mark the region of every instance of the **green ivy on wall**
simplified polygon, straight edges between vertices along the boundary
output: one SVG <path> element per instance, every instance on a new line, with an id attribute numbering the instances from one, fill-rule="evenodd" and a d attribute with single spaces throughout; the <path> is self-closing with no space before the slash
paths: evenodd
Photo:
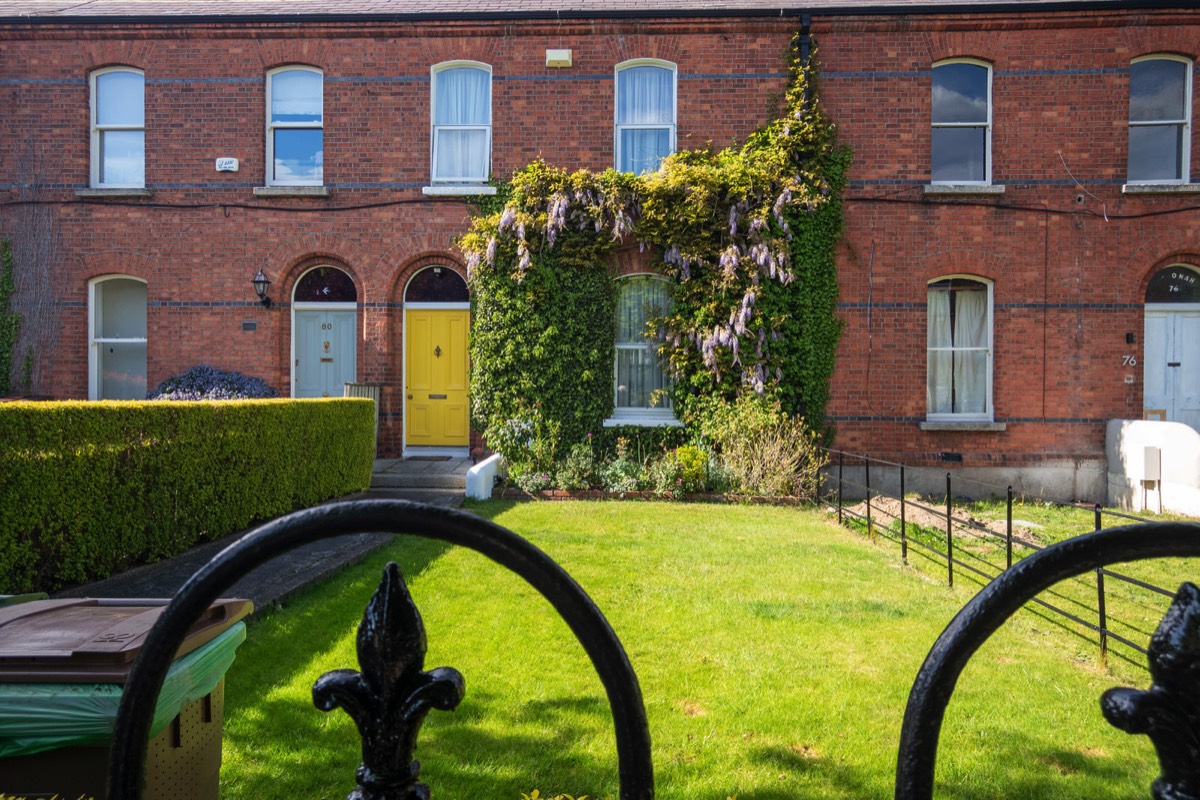
<path id="1" fill-rule="evenodd" d="M 12 378 L 14 357 L 20 326 L 20 315 L 10 309 L 12 296 L 15 290 L 13 272 L 13 258 L 10 241 L 0 239 L 0 396 L 7 396 L 12 390 Z"/>
<path id="2" fill-rule="evenodd" d="M 840 327 L 835 314 L 837 291 L 835 247 L 842 231 L 841 198 L 851 157 L 818 103 L 811 67 L 800 63 L 794 46 L 789 53 L 790 82 L 779 115 L 736 148 L 678 152 L 664 159 L 658 171 L 637 176 L 614 171 L 569 173 L 537 161 L 517 172 L 496 198 L 481 204 L 470 231 L 458 241 L 467 258 L 474 307 L 471 348 L 473 421 L 497 451 L 533 434 L 550 440 L 550 458 L 558 442 L 577 442 L 611 414 L 616 288 L 609 267 L 615 247 L 630 242 L 650 252 L 660 271 L 674 279 L 671 310 L 648 330 L 674 379 L 672 392 L 679 417 L 689 422 L 699 408 L 694 399 L 715 396 L 731 399 L 747 391 L 778 397 L 787 413 L 804 416 L 816 427 L 823 421 Z"/>

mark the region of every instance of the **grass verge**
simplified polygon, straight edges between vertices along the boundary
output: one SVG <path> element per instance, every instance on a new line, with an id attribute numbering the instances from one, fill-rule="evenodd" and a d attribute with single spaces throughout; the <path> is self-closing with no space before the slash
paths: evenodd
<path id="1" fill-rule="evenodd" d="M 588 502 L 542 504 L 488 502 L 474 510 L 524 535 L 560 562 L 593 597 L 621 637 L 638 674 L 649 715 L 659 798 L 681 800 L 890 797 L 902 714 L 912 681 L 930 645 L 975 587 L 945 588 L 900 564 L 897 556 L 830 524 L 818 512 L 783 508 Z M 425 621 L 430 647 L 425 667 L 453 665 L 466 675 L 467 697 L 456 712 L 430 714 L 419 743 L 423 778 L 441 800 L 516 799 L 533 789 L 602 798 L 618 796 L 612 726 L 600 681 L 567 628 L 544 600 L 518 578 L 472 552 L 407 538 L 255 623 L 227 679 L 223 796 L 231 800 L 345 796 L 361 755 L 354 725 L 340 712 L 324 715 L 311 705 L 311 683 L 326 670 L 356 666 L 354 640 L 357 623 L 387 559 L 400 562 Z M 993 638 L 968 666 L 949 709 L 941 739 L 936 790 L 938 798 L 1123 798 L 1146 795 L 1158 765 L 1149 743 L 1107 727 L 1098 710 L 1098 696 L 1116 681 L 1102 671 L 1063 656 L 1061 635 L 1021 615 Z"/>

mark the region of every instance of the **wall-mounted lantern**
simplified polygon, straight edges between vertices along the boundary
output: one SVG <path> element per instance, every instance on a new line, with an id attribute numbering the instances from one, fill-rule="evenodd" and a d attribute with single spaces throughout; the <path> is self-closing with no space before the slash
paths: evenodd
<path id="1" fill-rule="evenodd" d="M 268 308 L 271 306 L 271 301 L 267 294 L 268 289 L 271 282 L 265 275 L 260 268 L 252 280 L 255 291 L 262 305 Z"/>

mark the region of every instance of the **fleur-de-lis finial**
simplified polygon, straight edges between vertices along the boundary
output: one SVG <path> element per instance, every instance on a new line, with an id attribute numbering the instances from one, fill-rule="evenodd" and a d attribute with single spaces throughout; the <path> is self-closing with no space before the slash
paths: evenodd
<path id="1" fill-rule="evenodd" d="M 1160 761 L 1161 774 L 1151 786 L 1155 800 L 1200 800 L 1200 590 L 1193 583 L 1184 583 L 1151 639 L 1148 651 L 1152 687 L 1144 691 L 1127 688 L 1111 689 L 1104 693 L 1101 704 L 1104 715 L 1113 726 L 1132 734 L 1146 734 L 1154 744 Z"/>
<path id="2" fill-rule="evenodd" d="M 322 675 L 313 686 L 313 703 L 324 712 L 340 707 L 354 720 L 362 739 L 363 760 L 357 771 L 358 787 L 347 796 L 347 800 L 429 800 L 429 787 L 417 781 L 421 764 L 412 758 L 420 726 L 431 709 L 452 710 L 464 697 L 464 679 L 456 669 L 445 667 L 423 672 L 426 637 L 421 617 L 405 585 L 397 563 L 389 563 L 385 569 L 381 582 L 365 611 L 358 630 L 357 649 L 361 672 L 339 669 Z"/>

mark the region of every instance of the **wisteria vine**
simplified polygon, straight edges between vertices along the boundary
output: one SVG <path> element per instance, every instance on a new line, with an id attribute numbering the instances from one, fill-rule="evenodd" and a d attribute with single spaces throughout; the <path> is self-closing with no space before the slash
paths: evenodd
<path id="1" fill-rule="evenodd" d="M 793 380 L 828 380 L 833 360 L 812 375 L 795 370 L 796 348 L 780 344 L 796 334 L 806 282 L 820 281 L 822 293 L 837 292 L 832 249 L 841 231 L 840 197 L 849 163 L 849 150 L 837 145 L 835 127 L 823 114 L 807 68 L 793 60 L 781 115 L 751 135 L 743 146 L 719 151 L 681 151 L 666 158 L 658 171 L 637 176 L 612 170 L 568 172 L 536 161 L 514 175 L 503 208 L 475 218 L 472 229 L 459 240 L 471 277 L 482 271 L 505 270 L 518 284 L 535 268 L 560 269 L 604 262 L 618 246 L 634 243 L 658 262 L 661 271 L 675 280 L 672 311 L 650 324 L 652 338 L 674 376 L 677 393 L 737 392 L 746 388 L 762 393 Z M 836 343 L 836 322 L 830 310 L 822 324 L 833 328 L 832 342 Z M 792 409 L 802 411 L 813 403 L 800 401 Z"/>

